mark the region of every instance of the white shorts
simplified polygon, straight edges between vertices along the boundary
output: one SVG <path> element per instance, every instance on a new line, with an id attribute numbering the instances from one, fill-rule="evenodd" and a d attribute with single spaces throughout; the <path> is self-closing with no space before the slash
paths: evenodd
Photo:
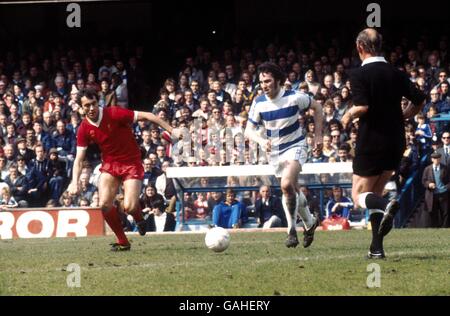
<path id="1" fill-rule="evenodd" d="M 286 161 L 290 161 L 294 160 L 299 162 L 302 166 L 306 162 L 307 158 L 307 148 L 306 144 L 300 144 L 300 146 L 293 147 L 280 154 L 275 153 L 271 153 L 270 158 L 270 163 L 274 168 L 275 173 L 276 177 L 281 177 Z"/>

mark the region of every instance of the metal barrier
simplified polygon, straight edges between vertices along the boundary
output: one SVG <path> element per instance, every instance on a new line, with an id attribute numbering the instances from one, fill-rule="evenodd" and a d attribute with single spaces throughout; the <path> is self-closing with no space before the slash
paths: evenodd
<path id="1" fill-rule="evenodd" d="M 425 155 L 421 159 L 418 170 L 414 171 L 411 176 L 407 179 L 403 188 L 399 195 L 400 211 L 396 216 L 394 220 L 394 224 L 396 228 L 400 228 L 406 226 L 408 220 L 418 206 L 421 201 L 425 191 L 425 189 L 422 184 L 422 176 L 424 168 L 427 166 L 429 155 Z"/>
<path id="2" fill-rule="evenodd" d="M 179 201 L 179 208 L 176 212 L 177 224 L 178 227 L 178 220 L 180 217 L 180 211 L 182 216 L 181 225 L 189 224 L 189 219 L 187 222 L 185 219 L 184 196 L 184 193 L 216 192 L 222 192 L 226 189 L 231 188 L 235 191 L 239 192 L 246 191 L 258 191 L 261 186 L 245 186 L 223 187 L 215 187 L 211 186 L 201 187 L 192 187 L 186 188 L 175 178 L 176 187 L 180 194 Z M 304 185 L 310 190 L 319 190 L 320 212 L 324 215 L 324 202 L 325 200 L 324 191 L 333 187 L 333 186 L 337 186 L 341 187 L 345 189 L 352 187 L 352 183 L 332 183 L 322 184 Z M 272 190 L 281 190 L 280 185 L 276 184 L 277 185 L 271 185 Z"/>
<path id="3" fill-rule="evenodd" d="M 178 199 L 177 206 L 177 220 L 182 212 L 182 218 L 181 223 L 186 224 L 184 209 L 184 192 L 194 193 L 199 192 L 222 192 L 230 187 L 225 185 L 206 186 L 202 187 L 195 185 L 188 184 L 183 185 L 181 178 L 218 177 L 225 177 L 235 175 L 243 176 L 266 175 L 270 175 L 273 170 L 270 165 L 262 165 L 258 166 L 251 165 L 247 166 L 207 167 L 194 167 L 190 168 L 186 167 L 172 168 L 168 169 L 168 177 L 173 178 L 177 189 Z M 394 223 L 396 228 L 404 227 L 421 200 L 425 190 L 421 182 L 423 171 L 428 161 L 429 153 L 426 153 L 421 159 L 418 170 L 415 170 L 407 180 L 398 197 L 400 204 L 400 210 L 395 218 Z M 302 173 L 313 174 L 332 174 L 336 172 L 340 172 L 344 173 L 351 172 L 351 163 L 321 163 L 317 164 L 305 164 Z M 319 190 L 320 210 L 323 215 L 324 204 L 325 198 L 323 190 L 337 186 L 347 189 L 353 187 L 350 178 L 340 182 L 336 182 L 332 180 L 330 182 L 310 183 L 306 182 L 300 184 L 305 186 L 312 190 Z M 230 186 L 237 191 L 259 191 L 260 183 L 256 186 Z M 270 186 L 275 190 L 281 190 L 277 180 L 270 183 L 278 183 Z"/>

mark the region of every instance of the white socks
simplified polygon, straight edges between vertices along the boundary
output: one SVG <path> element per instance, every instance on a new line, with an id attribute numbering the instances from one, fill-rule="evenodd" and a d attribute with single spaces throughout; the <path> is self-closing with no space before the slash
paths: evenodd
<path id="1" fill-rule="evenodd" d="M 309 229 L 314 223 L 315 219 L 310 212 L 306 199 L 303 193 L 301 191 L 298 193 L 296 193 L 296 206 L 295 211 L 292 216 L 287 206 L 287 198 L 282 194 L 282 204 L 285 212 L 288 225 L 288 229 L 287 232 L 289 233 L 292 227 L 296 227 L 297 212 L 298 212 L 303 222 L 305 229 Z"/>
<path id="2" fill-rule="evenodd" d="M 288 235 L 293 227 L 295 230 L 296 225 L 297 211 L 298 208 L 296 204 L 296 206 L 295 211 L 293 215 L 289 212 L 289 209 L 287 205 L 287 199 L 283 193 L 282 198 L 282 203 L 286 217 L 288 225 L 287 230 Z"/>
<path id="3" fill-rule="evenodd" d="M 308 229 L 314 225 L 315 219 L 310 212 L 306 198 L 302 192 L 300 191 L 297 195 L 297 209 L 302 220 L 304 224 L 305 229 L 309 230 Z"/>
<path id="4" fill-rule="evenodd" d="M 366 203 L 366 197 L 370 194 L 374 194 L 371 192 L 365 192 L 358 195 L 358 203 L 361 208 L 367 208 Z"/>

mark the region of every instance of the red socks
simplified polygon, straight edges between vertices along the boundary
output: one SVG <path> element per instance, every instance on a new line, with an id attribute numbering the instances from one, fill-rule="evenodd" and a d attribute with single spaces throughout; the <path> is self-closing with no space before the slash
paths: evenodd
<path id="1" fill-rule="evenodd" d="M 140 208 L 133 213 L 130 214 L 133 216 L 133 217 L 136 223 L 143 221 L 144 219 L 142 215 L 142 212 Z"/>
<path id="2" fill-rule="evenodd" d="M 103 212 L 103 215 L 105 220 L 111 228 L 115 234 L 117 238 L 117 242 L 121 245 L 129 245 L 129 242 L 125 234 L 120 220 L 118 211 L 116 206 L 112 206 L 107 212 Z"/>

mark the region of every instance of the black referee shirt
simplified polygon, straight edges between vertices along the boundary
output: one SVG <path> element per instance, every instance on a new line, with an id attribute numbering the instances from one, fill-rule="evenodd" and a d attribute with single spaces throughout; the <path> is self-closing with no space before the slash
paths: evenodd
<path id="1" fill-rule="evenodd" d="M 415 106 L 420 106 L 426 96 L 410 81 L 406 74 L 386 63 L 383 57 L 373 57 L 367 60 L 364 65 L 354 70 L 350 74 L 350 80 L 353 99 L 355 105 L 368 105 L 368 111 L 364 115 L 360 117 L 358 135 L 356 144 L 355 155 L 379 155 L 384 153 L 403 152 L 405 148 L 405 142 L 404 119 L 402 114 L 401 103 L 402 97 L 407 97 Z"/>

